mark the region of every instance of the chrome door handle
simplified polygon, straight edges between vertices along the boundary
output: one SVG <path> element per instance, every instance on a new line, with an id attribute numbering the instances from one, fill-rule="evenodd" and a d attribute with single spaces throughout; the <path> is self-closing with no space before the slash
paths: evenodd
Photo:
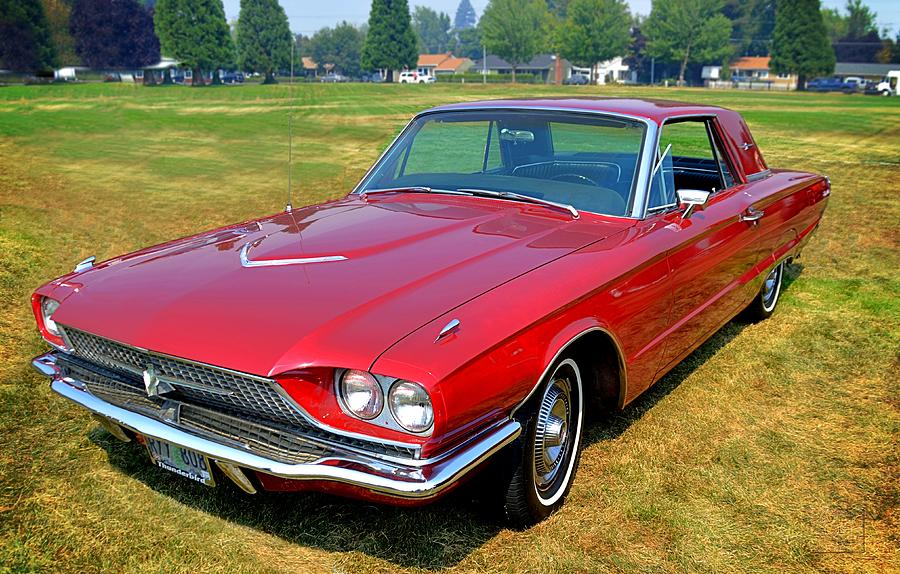
<path id="1" fill-rule="evenodd" d="M 744 213 L 740 215 L 740 221 L 749 222 L 755 222 L 762 218 L 765 214 L 765 212 L 761 210 L 757 210 L 751 207 L 744 212 Z"/>

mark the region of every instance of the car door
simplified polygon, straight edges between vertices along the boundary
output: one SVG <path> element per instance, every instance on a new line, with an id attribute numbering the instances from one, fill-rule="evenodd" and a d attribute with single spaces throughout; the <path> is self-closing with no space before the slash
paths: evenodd
<path id="1" fill-rule="evenodd" d="M 735 172 L 723 150 L 715 117 L 692 117 L 667 122 L 662 128 L 660 140 L 660 155 L 664 159 L 652 182 L 648 208 L 651 217 L 658 219 L 672 274 L 673 300 L 660 373 L 689 353 L 732 317 L 742 303 L 741 277 L 755 265 L 759 252 L 757 226 L 744 218 L 751 210 L 754 199 L 733 176 Z M 676 193 L 680 189 L 698 189 L 712 192 L 707 205 L 687 218 L 677 204 Z"/>

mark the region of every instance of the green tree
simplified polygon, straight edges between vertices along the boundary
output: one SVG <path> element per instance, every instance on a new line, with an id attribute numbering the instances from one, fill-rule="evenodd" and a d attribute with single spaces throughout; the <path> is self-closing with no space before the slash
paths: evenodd
<path id="1" fill-rule="evenodd" d="M 776 21 L 773 39 L 771 69 L 777 73 L 790 73 L 798 75 L 798 90 L 804 90 L 807 77 L 832 73 L 835 65 L 835 54 L 827 36 L 821 13 L 819 0 L 777 0 Z"/>
<path id="2" fill-rule="evenodd" d="M 506 60 L 512 67 L 512 82 L 515 83 L 517 67 L 528 62 L 541 51 L 549 47 L 547 38 L 551 20 L 544 0 L 490 0 L 479 23 L 484 44 L 488 51 Z"/>
<path id="3" fill-rule="evenodd" d="M 434 54 L 448 51 L 451 43 L 451 23 L 449 15 L 421 6 L 415 6 L 412 16 L 412 25 L 417 35 L 419 50 L 424 53 Z"/>
<path id="4" fill-rule="evenodd" d="M 237 25 L 237 45 L 238 65 L 242 70 L 260 73 L 265 75 L 264 83 L 275 83 L 275 71 L 290 67 L 292 36 L 285 11 L 276 0 L 240 0 L 240 14 Z"/>
<path id="5" fill-rule="evenodd" d="M 878 30 L 876 20 L 878 15 L 874 12 L 860 0 L 848 0 L 846 5 L 847 15 L 847 37 L 853 39 L 857 39 L 865 37 L 873 33 L 878 34 Z"/>
<path id="6" fill-rule="evenodd" d="M 156 33 L 159 38 L 163 55 L 176 59 L 193 70 L 193 85 L 203 85 L 202 75 L 203 71 L 214 71 L 214 81 L 218 81 L 218 69 L 233 65 L 235 58 L 234 47 L 221 0 L 157 0 L 154 17 Z"/>
<path id="7" fill-rule="evenodd" d="M 418 60 L 417 39 L 412 27 L 407 0 L 373 0 L 368 23 L 368 31 L 361 55 L 361 66 L 367 70 L 387 70 L 387 81 L 393 81 L 393 71 L 405 68 L 414 68 Z"/>
<path id="8" fill-rule="evenodd" d="M 720 12 L 722 5 L 721 0 L 655 0 L 643 30 L 647 40 L 647 54 L 662 60 L 679 62 L 679 85 L 684 83 L 685 71 L 689 63 L 719 63 L 733 52 L 730 42 L 732 27 L 731 21 Z"/>
<path id="9" fill-rule="evenodd" d="M 76 52 L 85 66 L 97 69 L 122 67 L 127 68 L 136 68 L 156 63 L 160 58 L 160 50 L 159 41 L 153 31 L 153 22 L 150 10 L 136 0 L 73 0 L 70 17 L 70 31 L 74 40 Z"/>
<path id="10" fill-rule="evenodd" d="M 833 44 L 846 36 L 848 31 L 848 19 L 836 8 L 821 9 L 821 14 L 823 22 L 829 41 Z"/>
<path id="11" fill-rule="evenodd" d="M 336 71 L 348 76 L 357 76 L 362 72 L 360 63 L 362 47 L 365 41 L 365 34 L 358 28 L 347 22 L 342 22 L 334 28 L 325 28 L 316 32 L 309 41 L 310 55 L 321 69 L 327 64 L 332 65 Z"/>
<path id="12" fill-rule="evenodd" d="M 483 55 L 483 46 L 479 28 L 468 28 L 461 30 L 457 30 L 455 34 L 451 39 L 449 49 L 456 57 L 467 57 L 473 60 L 480 59 Z"/>
<path id="13" fill-rule="evenodd" d="M 725 0 L 722 12 L 732 22 L 733 28 L 732 37 L 737 53 L 747 56 L 768 56 L 774 26 L 775 0 Z"/>
<path id="14" fill-rule="evenodd" d="M 69 30 L 71 9 L 70 3 L 65 0 L 42 0 L 54 47 L 57 53 L 59 62 L 62 66 L 79 64 L 80 60 L 76 54 L 74 42 Z"/>
<path id="15" fill-rule="evenodd" d="M 45 12 L 40 0 L 0 0 L 0 68 L 6 68 L 20 72 L 30 72 L 40 74 L 48 74 L 57 66 L 58 60 Z"/>
<path id="16" fill-rule="evenodd" d="M 559 31 L 559 49 L 561 55 L 580 67 L 591 67 L 591 81 L 596 79 L 596 63 L 620 56 L 625 56 L 631 40 L 630 28 L 631 20 L 627 4 L 622 0 L 572 0 L 567 9 L 567 16 Z"/>

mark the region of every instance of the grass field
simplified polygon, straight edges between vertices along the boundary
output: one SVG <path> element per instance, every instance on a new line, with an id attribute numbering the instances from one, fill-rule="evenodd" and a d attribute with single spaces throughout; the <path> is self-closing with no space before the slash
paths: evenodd
<path id="1" fill-rule="evenodd" d="M 278 211 L 285 203 L 286 120 L 290 97 L 287 86 L 195 89 L 92 85 L 0 88 L 0 572 L 387 572 L 428 570 L 508 572 L 900 572 L 900 384 L 900 98 L 691 90 L 607 89 L 603 94 L 663 97 L 724 105 L 744 112 L 770 165 L 827 173 L 835 188 L 827 216 L 799 263 L 791 269 L 778 313 L 760 325 L 730 324 L 627 410 L 589 428 L 581 467 L 566 507 L 551 519 L 525 532 L 511 531 L 473 500 L 479 483 L 421 511 L 386 508 L 317 495 L 243 495 L 227 485 L 212 491 L 151 467 L 139 447 L 117 443 L 81 410 L 51 395 L 45 380 L 31 372 L 30 358 L 43 350 L 27 301 L 32 289 L 91 254 L 101 259 L 195 231 Z M 444 102 L 519 95 L 586 94 L 591 90 L 535 87 L 306 85 L 296 87 L 295 203 L 310 203 L 345 194 L 410 116 L 422 108 Z"/>

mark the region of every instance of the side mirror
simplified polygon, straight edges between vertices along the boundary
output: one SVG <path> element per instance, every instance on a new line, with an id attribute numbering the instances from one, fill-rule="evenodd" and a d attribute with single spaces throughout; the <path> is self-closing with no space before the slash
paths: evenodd
<path id="1" fill-rule="evenodd" d="M 680 205 L 684 207 L 684 211 L 682 215 L 683 219 L 689 219 L 697 207 L 701 208 L 705 207 L 712 192 L 707 191 L 687 189 L 676 190 L 676 194 Z"/>

